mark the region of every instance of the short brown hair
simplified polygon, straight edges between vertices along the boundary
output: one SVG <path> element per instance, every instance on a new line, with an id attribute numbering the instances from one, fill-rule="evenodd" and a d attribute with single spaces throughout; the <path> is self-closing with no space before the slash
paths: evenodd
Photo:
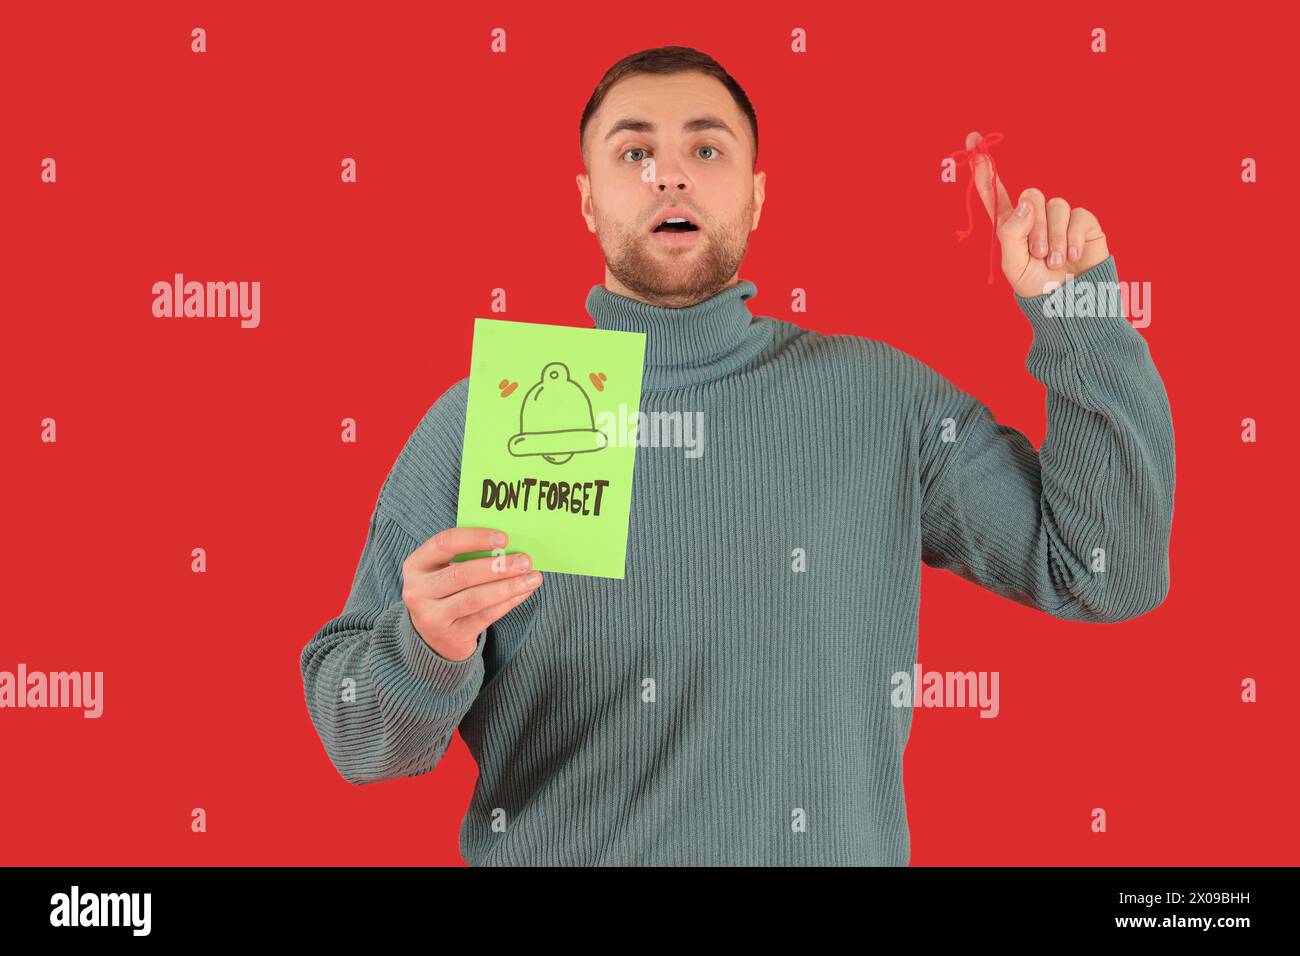
<path id="1" fill-rule="evenodd" d="M 627 76 L 638 74 L 656 74 L 665 75 L 691 71 L 701 72 L 716 78 L 723 83 L 748 121 L 753 139 L 753 161 L 756 169 L 758 145 L 758 124 L 755 111 L 745 91 L 717 61 L 703 52 L 685 46 L 665 46 L 644 50 L 628 55 L 610 67 L 595 89 L 582 114 L 580 124 L 580 147 L 586 165 L 585 132 L 591 120 L 613 85 Z"/>

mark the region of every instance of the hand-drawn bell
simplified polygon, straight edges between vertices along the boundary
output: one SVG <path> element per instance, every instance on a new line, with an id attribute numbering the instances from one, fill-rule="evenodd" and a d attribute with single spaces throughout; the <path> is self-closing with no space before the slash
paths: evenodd
<path id="1" fill-rule="evenodd" d="M 596 428 L 590 400 L 581 385 L 571 379 L 568 368 L 564 363 L 556 361 L 545 364 L 539 381 L 530 387 L 521 404 L 519 433 L 509 438 L 508 449 L 511 455 L 520 457 L 538 455 L 555 464 L 564 464 L 575 454 L 600 450 L 608 445 L 606 435 Z"/>

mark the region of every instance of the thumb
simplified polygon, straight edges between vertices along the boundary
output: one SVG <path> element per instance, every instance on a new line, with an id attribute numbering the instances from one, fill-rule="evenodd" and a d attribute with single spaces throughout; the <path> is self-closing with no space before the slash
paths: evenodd
<path id="1" fill-rule="evenodd" d="M 1029 238 L 1034 224 L 1035 214 L 1033 204 L 1023 197 L 1018 206 L 998 224 L 997 232 L 1002 251 L 1002 262 L 1004 273 L 1009 277 L 1022 275 L 1028 266 L 1030 257 L 1029 246 Z"/>

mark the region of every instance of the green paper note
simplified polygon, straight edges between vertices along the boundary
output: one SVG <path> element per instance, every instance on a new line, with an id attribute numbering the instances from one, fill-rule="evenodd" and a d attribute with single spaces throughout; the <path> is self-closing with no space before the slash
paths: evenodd
<path id="1" fill-rule="evenodd" d="M 507 553 L 527 552 L 537 570 L 622 579 L 624 575 L 645 348 L 645 334 L 475 318 L 457 517 L 458 527 L 492 527 L 508 533 Z M 492 551 L 479 551 L 455 556 L 456 561 L 492 556 Z"/>

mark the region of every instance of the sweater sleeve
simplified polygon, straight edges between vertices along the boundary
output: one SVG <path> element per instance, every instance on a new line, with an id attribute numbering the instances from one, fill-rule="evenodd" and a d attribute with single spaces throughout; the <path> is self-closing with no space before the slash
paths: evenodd
<path id="1" fill-rule="evenodd" d="M 484 677 L 483 649 L 488 630 L 480 634 L 473 654 L 459 662 L 442 657 L 427 644 L 415 629 L 402 597 L 404 559 L 424 541 L 388 510 L 422 499 L 434 530 L 454 526 L 454 502 L 447 499 L 443 481 L 436 481 L 437 492 L 426 496 L 412 482 L 412 475 L 437 474 L 438 469 L 420 466 L 420 457 L 435 455 L 446 461 L 446 443 L 455 426 L 438 429 L 439 420 L 453 418 L 435 406 L 421 429 L 409 442 L 379 493 L 347 602 L 339 615 L 326 623 L 311 639 L 299 656 L 307 708 L 330 761 L 348 782 L 361 784 L 423 774 L 434 768 L 448 748 L 454 732 L 476 698 Z"/>
<path id="2" fill-rule="evenodd" d="M 1047 434 L 1038 451 L 1020 431 L 996 421 L 988 408 L 927 368 L 922 374 L 920 461 L 922 493 L 922 560 L 929 566 L 950 570 L 980 586 L 1061 619 L 1085 622 L 1116 622 L 1134 618 L 1158 606 L 1167 595 L 1175 471 L 1174 440 L 1169 402 L 1146 342 L 1123 315 L 1113 255 L 1079 275 L 1057 292 L 1015 300 L 1034 328 L 1026 369 L 1047 388 Z"/>

